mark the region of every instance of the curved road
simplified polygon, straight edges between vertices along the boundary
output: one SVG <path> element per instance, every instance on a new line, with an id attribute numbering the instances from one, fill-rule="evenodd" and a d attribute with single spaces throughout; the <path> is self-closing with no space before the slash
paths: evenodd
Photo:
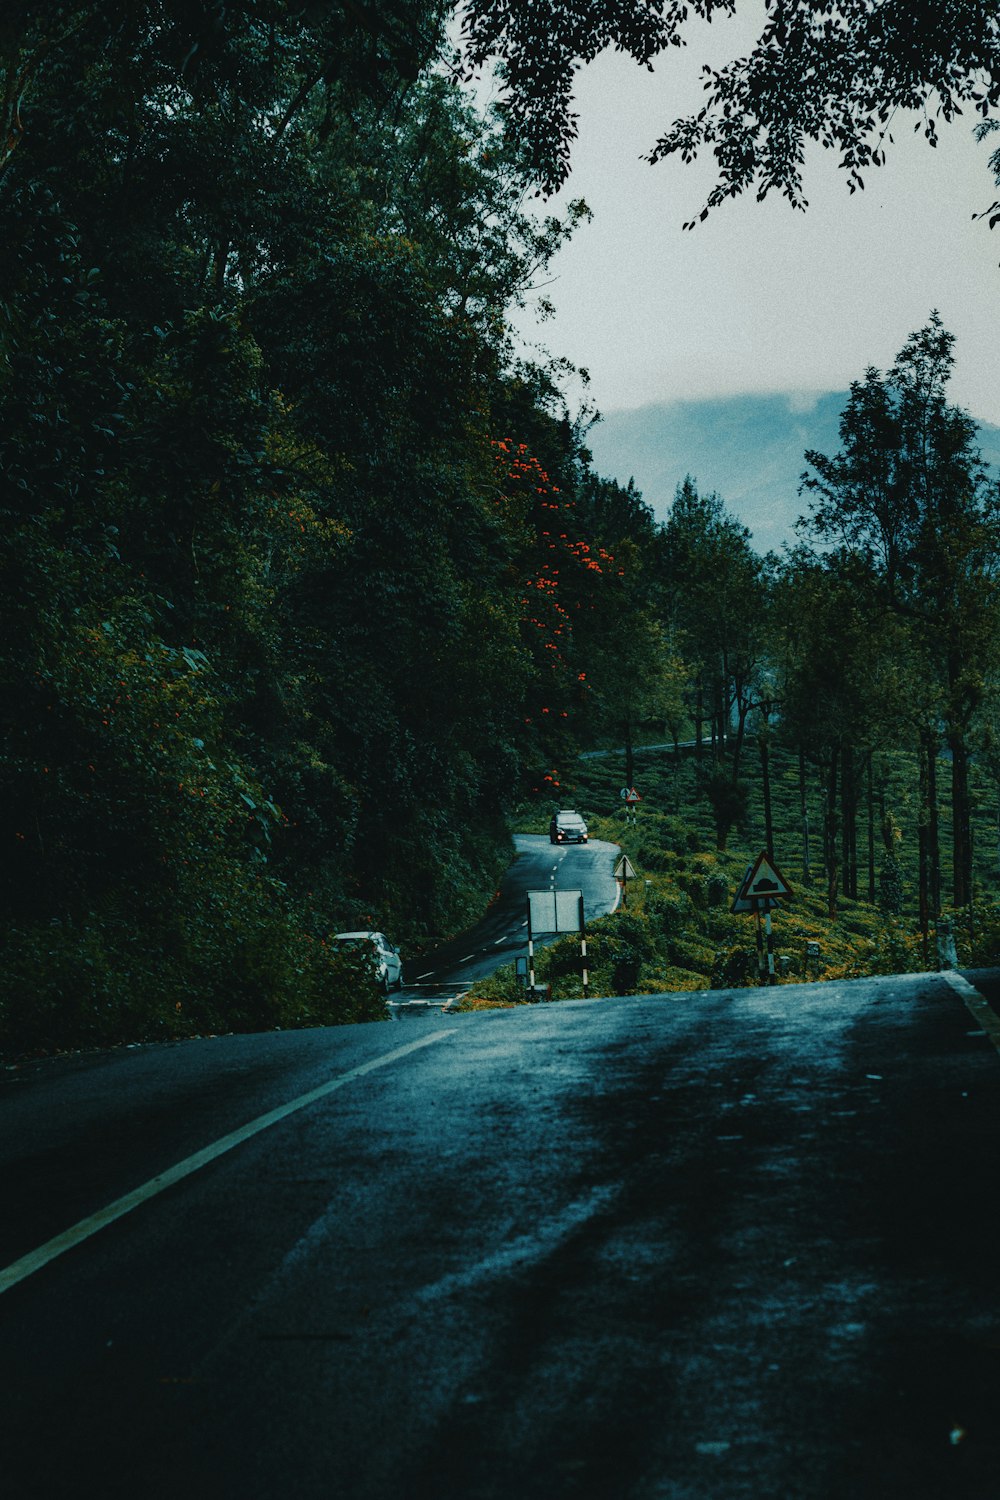
<path id="1" fill-rule="evenodd" d="M 415 962 L 407 962 L 405 972 L 409 981 L 402 994 L 402 1006 L 392 1005 L 398 1013 L 405 1013 L 407 1005 L 419 1010 L 425 1001 L 437 1005 L 458 1001 L 473 983 L 527 952 L 526 894 L 529 890 L 580 889 L 584 894 L 585 921 L 591 921 L 614 910 L 620 894 L 613 873 L 619 846 L 595 839 L 585 845 L 552 845 L 547 835 L 515 835 L 516 859 L 504 875 L 498 896 L 477 926 Z"/>

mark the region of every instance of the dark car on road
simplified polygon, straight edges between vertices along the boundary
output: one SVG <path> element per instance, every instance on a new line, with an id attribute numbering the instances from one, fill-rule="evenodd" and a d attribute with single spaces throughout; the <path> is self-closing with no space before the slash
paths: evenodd
<path id="1" fill-rule="evenodd" d="M 552 844 L 563 843 L 586 843 L 588 839 L 588 831 L 586 823 L 580 814 L 572 810 L 562 810 L 555 813 L 551 819 L 549 833 Z"/>

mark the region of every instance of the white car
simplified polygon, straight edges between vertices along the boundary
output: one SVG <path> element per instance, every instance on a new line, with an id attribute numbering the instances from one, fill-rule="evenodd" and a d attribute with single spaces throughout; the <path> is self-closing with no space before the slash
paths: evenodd
<path id="1" fill-rule="evenodd" d="M 353 931 L 334 934 L 334 941 L 358 948 L 368 948 L 374 963 L 377 982 L 385 994 L 391 989 L 401 989 L 403 984 L 403 970 L 399 950 L 392 945 L 383 933 L 375 931 Z"/>

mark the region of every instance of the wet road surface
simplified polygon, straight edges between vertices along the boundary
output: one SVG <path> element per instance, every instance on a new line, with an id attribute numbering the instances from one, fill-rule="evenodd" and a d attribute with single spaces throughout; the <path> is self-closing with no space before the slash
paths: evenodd
<path id="1" fill-rule="evenodd" d="M 0 1469 L 5 1497 L 285 1497 L 307 1500 L 578 1500 L 994 1500 L 1000 1490 L 1000 1299 L 996 1287 L 996 1163 L 1000 1138 L 1000 1022 L 978 994 L 996 994 L 997 975 L 977 975 L 978 991 L 940 976 L 579 1002 L 425 1021 L 156 1046 L 29 1066 L 0 1076 L 0 1265 L 30 1268 L 0 1284 Z M 285 1111 L 117 1219 L 35 1269 L 24 1258 L 47 1240 L 269 1112 Z"/>

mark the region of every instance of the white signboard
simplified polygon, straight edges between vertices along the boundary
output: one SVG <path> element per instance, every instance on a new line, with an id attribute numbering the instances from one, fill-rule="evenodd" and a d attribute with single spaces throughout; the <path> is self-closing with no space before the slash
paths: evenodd
<path id="1" fill-rule="evenodd" d="M 551 890 L 547 891 L 531 891 L 527 892 L 529 928 L 532 934 L 569 932 L 578 933 L 583 930 L 582 920 L 583 912 L 582 892 L 578 890 Z"/>

